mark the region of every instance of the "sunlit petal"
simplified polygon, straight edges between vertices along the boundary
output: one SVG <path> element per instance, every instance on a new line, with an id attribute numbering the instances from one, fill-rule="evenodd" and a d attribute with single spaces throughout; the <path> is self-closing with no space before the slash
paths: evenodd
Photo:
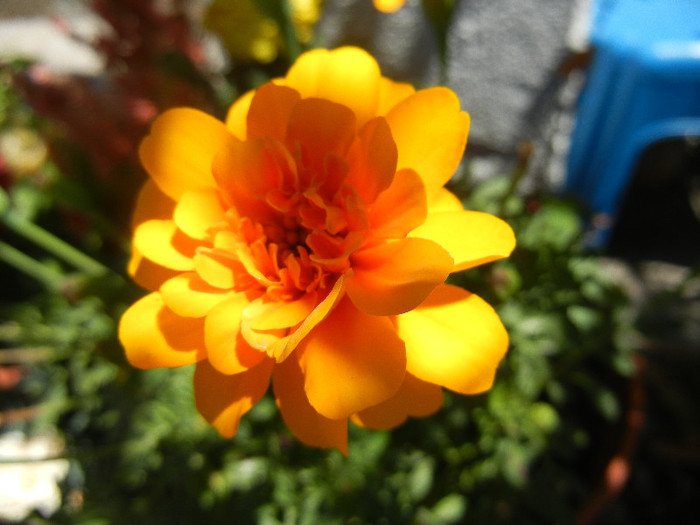
<path id="1" fill-rule="evenodd" d="M 356 252 L 352 257 L 354 274 L 347 279 L 347 293 L 354 304 L 361 310 L 372 315 L 394 315 L 408 311 L 421 303 L 436 286 L 444 282 L 453 266 L 453 260 L 445 250 L 435 243 L 421 239 L 403 239 L 398 241 L 386 243 Z"/>
<path id="2" fill-rule="evenodd" d="M 342 104 L 352 109 L 356 116 L 358 125 L 362 125 L 376 114 L 379 101 L 380 70 L 375 60 L 366 52 L 357 48 L 346 47 L 333 50 L 316 49 L 302 55 L 289 70 L 285 80 L 286 84 L 298 90 L 302 97 L 316 97 Z"/>
<path id="3" fill-rule="evenodd" d="M 165 282 L 160 289 L 162 299 L 169 309 L 178 315 L 185 317 L 203 317 L 214 307 L 226 297 L 229 292 L 212 286 L 205 282 L 194 272 L 187 272 L 179 274 Z"/>
<path id="4" fill-rule="evenodd" d="M 255 91 L 251 90 L 234 102 L 228 111 L 225 123 L 227 128 L 237 139 L 242 140 L 247 139 L 247 116 Z"/>
<path id="5" fill-rule="evenodd" d="M 344 419 L 355 413 L 386 400 L 397 392 L 403 381 L 405 370 L 405 358 L 404 343 L 399 339 L 389 318 L 372 316 L 362 313 L 348 300 L 342 300 L 328 318 L 321 323 L 302 341 L 297 349 L 299 362 L 305 378 L 305 391 L 312 406 L 322 415 L 331 419 Z"/>
<path id="6" fill-rule="evenodd" d="M 155 263 L 144 257 L 136 248 L 132 246 L 132 252 L 128 263 L 127 270 L 128 274 L 133 278 L 136 283 L 148 290 L 153 291 L 159 289 L 162 284 L 169 279 L 177 275 L 178 271 L 166 268 Z"/>
<path id="7" fill-rule="evenodd" d="M 173 221 L 167 220 L 150 220 L 140 224 L 134 233 L 134 246 L 143 256 L 160 265 L 169 269 L 186 271 L 193 269 L 193 256 L 197 246 L 196 242 L 179 231 Z"/>
<path id="8" fill-rule="evenodd" d="M 221 201 L 217 192 L 213 190 L 198 190 L 185 192 L 178 202 L 174 212 L 173 219 L 178 228 L 188 236 L 194 239 L 206 239 L 209 228 L 222 222 L 225 216 Z"/>
<path id="9" fill-rule="evenodd" d="M 347 419 L 332 420 L 319 414 L 310 404 L 304 391 L 304 377 L 296 359 L 290 358 L 275 367 L 273 378 L 273 389 L 279 409 L 286 424 L 301 442 L 308 445 L 323 448 L 337 448 L 347 456 Z"/>
<path id="10" fill-rule="evenodd" d="M 208 313 L 205 323 L 205 340 L 210 364 L 220 372 L 226 374 L 236 374 L 255 366 L 266 357 L 265 353 L 251 347 L 243 338 L 240 332 L 241 319 L 243 311 L 248 304 L 248 300 L 244 293 L 230 294 L 226 299 L 220 302 Z"/>
<path id="11" fill-rule="evenodd" d="M 368 217 L 373 235 L 383 238 L 402 238 L 425 221 L 427 214 L 425 186 L 421 178 L 413 170 L 405 169 L 397 172 L 390 187 L 379 195 L 377 199 L 368 211 Z"/>
<path id="12" fill-rule="evenodd" d="M 204 346 L 203 320 L 198 319 L 182 318 L 167 308 L 158 292 L 154 292 L 144 297 L 132 305 L 123 315 L 120 321 L 118 333 L 119 339 L 125 350 L 127 358 L 132 365 L 144 369 L 164 367 L 177 367 L 194 363 L 204 358 L 206 354 Z"/>
<path id="13" fill-rule="evenodd" d="M 410 373 L 406 373 L 402 386 L 395 395 L 383 402 L 353 415 L 352 421 L 364 427 L 376 429 L 390 429 L 402 424 L 409 417 L 426 417 L 436 412 L 442 406 L 443 396 L 441 386 L 420 380 Z"/>
<path id="14" fill-rule="evenodd" d="M 452 176 L 462 158 L 469 128 L 469 115 L 460 111 L 459 100 L 453 92 L 446 88 L 430 88 L 417 92 L 403 100 L 387 113 L 386 118 L 391 128 L 393 137 L 398 149 L 398 169 L 409 168 L 414 170 L 423 178 L 429 200 L 433 197 Z"/>
<path id="15" fill-rule="evenodd" d="M 150 133 L 141 144 L 139 151 L 140 158 L 144 166 L 158 186 L 165 194 L 174 199 L 179 199 L 185 191 L 201 188 L 212 188 L 216 186 L 211 171 L 212 162 L 215 154 L 228 143 L 235 140 L 222 122 L 207 114 L 197 110 L 188 108 L 176 108 L 165 112 L 154 121 Z"/>
<path id="16" fill-rule="evenodd" d="M 153 219 L 167 220 L 172 218 L 173 213 L 176 203 L 161 191 L 152 179 L 148 179 L 139 192 L 132 218 L 132 229 L 134 229 L 143 222 Z"/>
<path id="17" fill-rule="evenodd" d="M 455 261 L 455 265 L 452 271 L 458 271 L 470 268 L 509 256 L 515 246 L 515 237 L 512 229 L 506 222 L 492 215 L 474 211 L 449 212 L 429 214 L 424 223 L 409 233 L 410 237 L 429 239 L 437 243 L 449 252 Z"/>
<path id="18" fill-rule="evenodd" d="M 272 360 L 266 359 L 247 371 L 232 375 L 226 375 L 219 372 L 206 360 L 197 364 L 194 375 L 194 390 L 196 407 L 200 413 L 223 437 L 230 438 L 234 436 L 238 429 L 241 417 L 264 395 L 268 388 L 273 366 Z"/>
<path id="19" fill-rule="evenodd" d="M 398 334 L 406 345 L 407 371 L 425 381 L 437 384 L 463 394 L 475 394 L 487 390 L 493 382 L 497 368 L 508 347 L 508 336 L 498 316 L 490 305 L 477 296 L 455 286 L 443 285 L 436 289 L 420 307 L 397 317 Z"/>
<path id="20" fill-rule="evenodd" d="M 415 92 L 415 88 L 410 84 L 391 80 L 383 76 L 380 81 L 380 93 L 379 102 L 377 110 L 377 115 L 385 116 L 394 106 Z"/>

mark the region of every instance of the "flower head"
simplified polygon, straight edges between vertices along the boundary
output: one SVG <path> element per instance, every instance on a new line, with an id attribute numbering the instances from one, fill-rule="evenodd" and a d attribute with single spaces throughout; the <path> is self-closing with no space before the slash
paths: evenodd
<path id="1" fill-rule="evenodd" d="M 442 87 L 420 90 L 383 78 L 374 59 L 356 47 L 313 51 L 301 56 L 285 77 L 266 84 L 235 102 L 224 123 L 194 109 L 172 109 L 159 117 L 140 147 L 140 157 L 150 176 L 137 202 L 130 274 L 152 292 L 130 307 L 121 319 L 119 334 L 130 363 L 141 368 L 174 367 L 196 363 L 194 381 L 197 410 L 224 436 L 234 436 L 241 417 L 265 394 L 270 383 L 285 422 L 303 443 L 346 451 L 348 419 L 370 428 L 387 428 L 435 412 L 442 403 L 442 387 L 467 394 L 488 390 L 508 343 L 506 332 L 492 308 L 473 293 L 443 283 L 448 274 L 508 256 L 516 243 L 509 225 L 494 216 L 463 209 L 459 201 L 443 187 L 461 161 L 470 121 L 453 92 Z"/>

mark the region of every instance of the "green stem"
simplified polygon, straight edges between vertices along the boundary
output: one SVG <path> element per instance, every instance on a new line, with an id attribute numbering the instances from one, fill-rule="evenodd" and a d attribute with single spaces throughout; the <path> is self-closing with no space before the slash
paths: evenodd
<path id="1" fill-rule="evenodd" d="M 287 51 L 291 62 L 293 62 L 298 58 L 302 51 L 302 47 L 298 36 L 296 27 L 293 20 L 293 15 L 291 2 L 283 1 L 280 4 L 280 10 L 282 15 L 281 28 Z"/>
<path id="2" fill-rule="evenodd" d="M 100 276 L 108 272 L 108 268 L 42 228 L 27 220 L 18 218 L 11 210 L 2 216 L 2 222 L 13 231 L 38 245 L 54 255 L 62 259 L 90 276 Z"/>
<path id="3" fill-rule="evenodd" d="M 67 282 L 66 277 L 60 272 L 51 267 L 47 266 L 32 258 L 10 245 L 0 241 L 0 260 L 10 265 L 45 284 L 49 288 L 55 290 L 61 290 Z"/>

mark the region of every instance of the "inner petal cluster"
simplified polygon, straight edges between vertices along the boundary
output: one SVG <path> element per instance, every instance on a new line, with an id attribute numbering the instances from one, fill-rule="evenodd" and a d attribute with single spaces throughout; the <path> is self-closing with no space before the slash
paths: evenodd
<path id="1" fill-rule="evenodd" d="M 267 347 L 267 339 L 250 335 L 267 330 L 273 339 L 286 334 L 326 297 L 341 275 L 352 275 L 353 253 L 389 241 L 386 237 L 372 235 L 372 224 L 383 219 L 372 215 L 372 205 L 394 180 L 398 153 L 385 118 L 377 117 L 358 128 L 354 113 L 345 106 L 322 99 L 303 99 L 292 89 L 270 84 L 259 89 L 252 101 L 248 119 L 248 140 L 232 142 L 215 156 L 212 168 L 222 218 L 205 230 L 205 246 L 199 247 L 194 258 L 196 272 L 211 285 L 246 293 L 251 303 L 243 314 L 242 334 L 252 346 Z M 268 322 L 272 311 L 290 304 L 284 321 Z M 269 126 L 265 116 L 270 104 L 277 104 L 274 126 Z"/>

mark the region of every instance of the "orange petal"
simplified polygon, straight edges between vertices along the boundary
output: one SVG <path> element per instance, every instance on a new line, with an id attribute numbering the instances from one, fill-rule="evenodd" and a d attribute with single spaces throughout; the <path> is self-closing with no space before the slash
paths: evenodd
<path id="1" fill-rule="evenodd" d="M 397 317 L 398 333 L 406 345 L 407 371 L 423 380 L 440 385 L 462 394 L 475 394 L 489 389 L 493 382 L 496 370 L 508 347 L 508 336 L 498 316 L 491 306 L 477 296 L 455 286 L 441 285 L 418 308 Z"/>
<path id="2" fill-rule="evenodd" d="M 356 139 L 347 155 L 349 166 L 349 172 L 347 176 L 347 183 L 355 187 L 360 198 L 367 203 L 374 202 L 378 195 L 389 187 L 396 171 L 397 151 L 390 129 L 384 118 L 378 117 L 367 122 L 359 131 Z"/>
<path id="3" fill-rule="evenodd" d="M 178 200 L 186 190 L 216 187 L 211 171 L 212 162 L 216 153 L 228 143 L 235 140 L 222 122 L 198 110 L 187 108 L 176 108 L 165 112 L 154 121 L 150 134 L 142 141 L 139 151 L 140 158 L 144 166 L 161 190 L 171 198 Z"/>
<path id="4" fill-rule="evenodd" d="M 371 227 L 372 234 L 381 238 L 403 238 L 412 230 L 424 222 L 427 215 L 425 187 L 421 178 L 412 170 L 405 169 L 397 172 L 390 187 L 379 195 L 377 199 L 367 212 Z"/>
<path id="5" fill-rule="evenodd" d="M 313 329 L 327 317 L 343 297 L 345 292 L 345 286 L 346 276 L 342 275 L 335 282 L 333 287 L 328 294 L 290 335 L 279 340 L 270 351 L 270 355 L 274 356 L 278 363 L 284 361 L 308 335 Z"/>
<path id="6" fill-rule="evenodd" d="M 246 370 L 256 365 L 266 357 L 264 353 L 252 348 L 241 336 L 240 329 L 242 313 L 249 302 L 244 293 L 238 293 L 230 296 L 212 309 L 206 317 L 205 326 L 205 340 L 210 364 L 220 372 L 224 374 L 236 374 Z"/>
<path id="7" fill-rule="evenodd" d="M 344 158 L 355 136 L 355 117 L 352 112 L 342 105 L 327 100 L 317 99 L 306 99 L 298 102 L 294 107 L 290 115 L 287 132 L 287 143 L 292 151 L 296 148 L 297 144 L 301 146 L 303 159 L 319 174 L 324 172 L 326 154 L 335 153 Z"/>
<path id="8" fill-rule="evenodd" d="M 429 239 L 437 243 L 447 250 L 455 261 L 455 266 L 451 271 L 458 271 L 470 268 L 509 256 L 515 246 L 515 238 L 511 227 L 504 221 L 492 215 L 474 211 L 449 212 L 429 214 L 425 222 L 410 233 L 410 237 Z"/>
<path id="9" fill-rule="evenodd" d="M 403 239 L 398 241 L 384 243 L 377 246 L 355 252 L 351 257 L 354 274 L 347 279 L 347 294 L 355 305 L 364 312 L 373 315 L 394 315 L 405 312 L 419 305 L 435 287 L 444 282 L 453 265 L 453 260 L 445 250 L 433 242 L 420 239 Z"/>
<path id="10" fill-rule="evenodd" d="M 209 228 L 222 222 L 225 218 L 223 207 L 217 191 L 209 189 L 204 190 L 188 191 L 183 194 L 174 210 L 173 219 L 178 228 L 191 238 L 202 240 L 206 238 Z"/>
<path id="11" fill-rule="evenodd" d="M 262 398 L 268 388 L 274 361 L 267 359 L 256 366 L 242 373 L 231 375 L 220 374 L 207 360 L 198 363 L 194 375 L 194 385 L 195 403 L 198 411 L 224 438 L 231 438 L 236 434 L 242 416 L 251 409 L 253 405 Z"/>
<path id="12" fill-rule="evenodd" d="M 128 263 L 127 272 L 134 280 L 138 284 L 148 290 L 154 291 L 159 289 L 162 284 L 169 279 L 177 275 L 178 271 L 165 268 L 145 258 L 133 245 L 131 257 Z"/>
<path id="13" fill-rule="evenodd" d="M 326 449 L 335 448 L 339 449 L 343 454 L 347 455 L 347 419 L 334 420 L 327 418 L 316 412 L 310 404 L 304 391 L 304 377 L 295 358 L 291 357 L 276 366 L 273 375 L 273 389 L 280 412 L 286 424 L 289 428 L 301 442 L 307 445 Z"/>
<path id="14" fill-rule="evenodd" d="M 431 213 L 463 211 L 464 207 L 458 197 L 448 190 L 444 188 L 438 191 L 428 203 L 428 213 Z"/>
<path id="15" fill-rule="evenodd" d="M 226 298 L 226 294 L 231 292 L 214 287 L 206 283 L 194 272 L 186 272 L 177 275 L 164 283 L 160 289 L 162 299 L 167 306 L 178 315 L 185 317 L 203 317 L 220 302 Z"/>
<path id="16" fill-rule="evenodd" d="M 361 312 L 348 300 L 342 300 L 331 314 L 306 337 L 297 348 L 299 362 L 305 378 L 305 391 L 311 404 L 317 412 L 330 419 L 344 419 L 355 413 L 382 402 L 396 393 L 401 385 L 405 374 L 405 355 L 403 342 L 397 337 L 394 327 L 388 318 L 367 315 Z"/>
<path id="17" fill-rule="evenodd" d="M 239 216 L 247 216 L 261 222 L 273 220 L 272 212 L 264 200 L 270 190 L 279 188 L 285 177 L 285 172 L 294 169 L 292 161 L 283 145 L 279 141 L 255 139 L 244 142 L 232 143 L 218 152 L 214 159 L 212 171 L 227 203 L 235 207 Z"/>
<path id="18" fill-rule="evenodd" d="M 303 54 L 290 69 L 285 79 L 285 84 L 297 90 L 303 98 L 316 97 L 342 104 L 350 108 L 355 114 L 359 127 L 376 115 L 379 99 L 380 72 L 378 64 L 368 53 L 358 48 L 344 47 L 330 51 L 323 49 L 316 49 Z"/>
<path id="19" fill-rule="evenodd" d="M 384 77 L 382 77 L 380 81 L 380 90 L 379 105 L 377 111 L 377 115 L 384 116 L 397 104 L 415 92 L 415 88 L 410 83 L 397 82 Z"/>
<path id="20" fill-rule="evenodd" d="M 177 227 L 173 221 L 167 220 L 149 220 L 139 225 L 134 234 L 133 240 L 134 246 L 143 256 L 166 268 L 183 271 L 191 270 L 195 267 L 192 259 L 197 245 L 194 241 L 178 231 Z"/>
<path id="21" fill-rule="evenodd" d="M 132 305 L 121 317 L 118 331 L 119 339 L 125 350 L 127 359 L 133 366 L 144 369 L 164 367 L 177 367 L 194 363 L 204 358 L 206 354 L 204 344 L 203 321 L 199 319 L 184 318 L 177 315 L 166 307 L 159 293 L 155 292 L 144 297 Z"/>
<path id="22" fill-rule="evenodd" d="M 247 116 L 255 91 L 251 90 L 246 93 L 236 100 L 233 105 L 229 108 L 226 119 L 226 127 L 237 139 L 242 140 L 247 139 Z"/>
<path id="23" fill-rule="evenodd" d="M 442 405 L 443 397 L 442 388 L 438 385 L 423 381 L 408 373 L 407 372 L 403 383 L 396 395 L 381 403 L 353 415 L 352 421 L 361 426 L 374 429 L 389 429 L 401 425 L 409 417 L 424 417 L 434 414 Z"/>
<path id="24" fill-rule="evenodd" d="M 133 229 L 143 222 L 153 219 L 167 220 L 172 218 L 175 202 L 161 191 L 152 179 L 148 179 L 144 184 L 138 195 L 131 223 Z"/>
<path id="25" fill-rule="evenodd" d="M 253 329 L 262 331 L 293 327 L 304 321 L 316 306 L 318 301 L 318 293 L 308 293 L 298 299 L 290 301 L 268 302 L 263 302 L 262 298 L 256 299 L 255 303 L 259 303 L 262 308 L 258 308 L 250 322 Z"/>
<path id="26" fill-rule="evenodd" d="M 300 98 L 299 93 L 293 89 L 285 86 L 281 86 L 269 82 L 257 89 L 251 103 L 247 116 L 247 139 L 264 138 L 274 138 L 284 142 L 286 134 L 288 121 L 293 107 Z"/>
<path id="27" fill-rule="evenodd" d="M 193 257 L 194 268 L 198 275 L 206 282 L 212 286 L 227 290 L 234 288 L 235 284 L 235 271 L 234 266 L 236 263 L 229 254 L 222 254 L 217 251 L 202 249 Z"/>
<path id="28" fill-rule="evenodd" d="M 469 117 L 467 113 L 461 112 L 458 98 L 450 89 L 439 87 L 435 87 L 416 92 L 395 106 L 386 116 L 398 149 L 398 169 L 409 168 L 414 170 L 423 178 L 429 201 L 453 174 L 462 158 L 466 143 L 469 126 Z"/>

